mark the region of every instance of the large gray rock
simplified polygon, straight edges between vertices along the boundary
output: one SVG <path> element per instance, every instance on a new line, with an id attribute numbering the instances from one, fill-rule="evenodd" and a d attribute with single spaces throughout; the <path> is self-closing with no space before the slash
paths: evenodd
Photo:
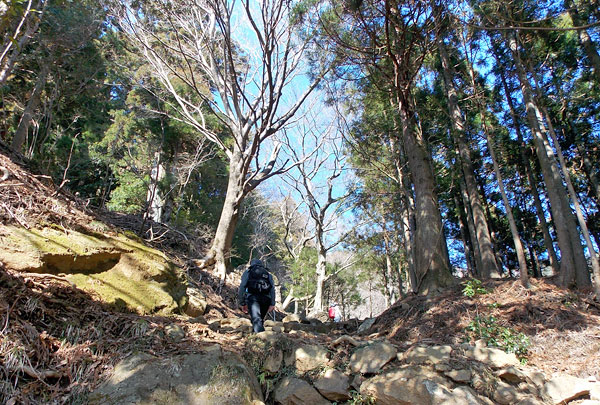
<path id="1" fill-rule="evenodd" d="M 590 395 L 594 388 L 594 384 L 586 380 L 567 375 L 559 375 L 546 382 L 543 389 L 543 394 L 551 403 L 556 404 L 568 403 L 569 401 L 586 396 Z"/>
<path id="2" fill-rule="evenodd" d="M 471 380 L 472 374 L 470 370 L 468 369 L 458 369 L 456 370 L 451 370 L 444 373 L 444 375 L 448 377 L 452 380 L 456 382 L 463 383 L 467 383 Z"/>
<path id="3" fill-rule="evenodd" d="M 465 350 L 465 356 L 477 361 L 487 364 L 494 368 L 503 368 L 511 366 L 516 366 L 521 364 L 514 353 L 508 353 L 496 348 L 478 347 L 468 346 Z"/>
<path id="4" fill-rule="evenodd" d="M 266 356 L 265 360 L 263 364 L 263 369 L 268 372 L 274 374 L 280 370 L 283 359 L 283 354 L 282 350 L 278 349 L 271 349 Z"/>
<path id="5" fill-rule="evenodd" d="M 392 345 L 386 342 L 379 342 L 356 350 L 351 357 L 349 366 L 352 372 L 359 372 L 363 374 L 374 373 L 378 372 L 384 365 L 397 356 L 397 349 Z"/>
<path id="6" fill-rule="evenodd" d="M 300 322 L 301 320 L 300 316 L 296 314 L 290 314 L 286 316 L 282 319 L 283 324 L 284 323 L 293 322 Z"/>
<path id="7" fill-rule="evenodd" d="M 182 340 L 186 335 L 185 331 L 180 325 L 174 324 L 170 324 L 165 327 L 165 334 L 171 339 L 177 342 Z"/>
<path id="8" fill-rule="evenodd" d="M 232 317 L 230 318 L 224 318 L 219 320 L 220 327 L 219 331 L 223 333 L 228 332 L 244 332 L 248 333 L 252 331 L 252 325 L 250 320 L 246 318 Z"/>
<path id="9" fill-rule="evenodd" d="M 221 350 L 220 346 L 215 345 L 200 353 L 181 355 L 163 358 L 159 358 L 146 354 L 134 355 L 120 362 L 115 368 L 111 377 L 89 396 L 88 403 L 92 405 L 111 405 L 130 404 L 151 405 L 174 404 L 221 404 L 225 405 L 250 404 L 263 399 L 260 387 L 256 378 L 240 357 L 235 354 Z"/>
<path id="10" fill-rule="evenodd" d="M 376 318 L 368 318 L 364 320 L 358 328 L 357 332 L 358 334 L 362 334 L 372 327 L 376 320 Z"/>
<path id="11" fill-rule="evenodd" d="M 285 362 L 287 366 L 293 365 L 298 371 L 302 373 L 313 370 L 326 365 L 329 361 L 327 350 L 322 346 L 310 344 L 304 344 L 291 351 L 285 359 Z"/>
<path id="12" fill-rule="evenodd" d="M 204 314 L 208 305 L 205 295 L 203 294 L 201 290 L 195 287 L 188 286 L 186 293 L 188 297 L 188 301 L 185 310 L 186 314 L 192 317 L 196 317 L 200 316 Z"/>
<path id="13" fill-rule="evenodd" d="M 288 377 L 284 377 L 275 388 L 274 396 L 275 402 L 284 405 L 302 405 L 306 404 L 317 405 L 327 405 L 331 403 L 320 395 L 315 388 L 305 381 L 297 378 Z"/>
<path id="14" fill-rule="evenodd" d="M 379 405 L 436 405 L 441 404 L 448 405 L 460 403 L 471 404 L 485 404 L 476 395 L 470 391 L 465 392 L 460 390 L 455 393 L 446 386 L 452 384 L 424 366 L 407 366 L 388 371 L 362 382 L 360 389 L 361 394 L 375 399 L 375 403 Z"/>
<path id="15" fill-rule="evenodd" d="M 525 397 L 519 393 L 519 392 L 516 388 L 509 384 L 499 381 L 496 386 L 493 395 L 493 399 L 500 404 L 504 405 L 515 404 Z"/>
<path id="16" fill-rule="evenodd" d="M 329 400 L 338 402 L 347 400 L 351 397 L 349 393 L 350 387 L 349 377 L 340 371 L 335 369 L 328 369 L 325 373 L 314 382 L 314 385 L 321 394 L 322 395 Z"/>
<path id="17" fill-rule="evenodd" d="M 437 364 L 442 362 L 448 360 L 452 352 L 452 347 L 448 345 L 443 345 L 439 346 L 416 346 L 411 348 L 403 354 L 398 356 L 398 358 L 408 363 L 419 364 Z"/>

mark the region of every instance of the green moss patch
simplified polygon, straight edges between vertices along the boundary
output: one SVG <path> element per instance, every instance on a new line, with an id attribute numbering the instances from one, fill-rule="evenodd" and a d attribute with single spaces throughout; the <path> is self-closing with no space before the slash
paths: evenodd
<path id="1" fill-rule="evenodd" d="M 123 234 L 113 236 L 100 234 L 86 234 L 75 231 L 52 228 L 29 230 L 23 228 L 0 226 L 0 243 L 5 248 L 0 251 L 0 260 L 9 268 L 20 271 L 57 274 L 65 275 L 69 280 L 82 289 L 93 293 L 103 301 L 113 305 L 122 310 L 146 314 L 160 313 L 166 315 L 180 311 L 187 303 L 185 274 L 161 252 L 144 245 L 139 239 L 133 239 Z"/>

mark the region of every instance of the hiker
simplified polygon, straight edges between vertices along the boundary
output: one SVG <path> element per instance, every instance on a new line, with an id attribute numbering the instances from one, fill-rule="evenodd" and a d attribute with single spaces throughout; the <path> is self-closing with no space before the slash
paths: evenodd
<path id="1" fill-rule="evenodd" d="M 249 267 L 243 274 L 238 293 L 238 298 L 240 306 L 244 313 L 250 313 L 253 329 L 255 333 L 264 331 L 263 320 L 268 312 L 272 312 L 275 307 L 275 292 L 273 278 L 261 261 L 257 259 L 253 259 Z"/>
<path id="2" fill-rule="evenodd" d="M 337 304 L 337 303 L 334 302 L 329 308 L 328 312 L 328 316 L 330 320 L 336 322 L 340 322 L 341 318 L 341 313 Z"/>

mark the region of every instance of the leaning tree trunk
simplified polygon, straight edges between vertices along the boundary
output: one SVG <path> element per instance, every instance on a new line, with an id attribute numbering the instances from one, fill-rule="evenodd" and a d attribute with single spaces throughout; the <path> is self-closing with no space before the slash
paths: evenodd
<path id="1" fill-rule="evenodd" d="M 447 96 L 449 112 L 453 129 L 452 134 L 457 146 L 459 153 L 462 171 L 467 189 L 468 201 L 472 211 L 475 229 L 475 236 L 477 240 L 479 248 L 475 253 L 480 255 L 481 268 L 479 270 L 479 274 L 485 279 L 498 275 L 498 269 L 492 245 L 491 237 L 486 217 L 478 190 L 475 178 L 475 174 L 466 137 L 466 128 L 462 112 L 458 103 L 458 98 L 457 91 L 453 84 L 453 69 L 450 63 L 448 54 L 442 39 L 438 38 L 437 42 L 441 60 L 445 91 Z"/>
<path id="2" fill-rule="evenodd" d="M 235 230 L 239 217 L 241 205 L 245 196 L 244 188 L 244 171 L 237 166 L 243 165 L 240 152 L 233 152 L 230 158 L 230 167 L 227 191 L 223 207 L 213 242 L 210 250 L 209 257 L 215 258 L 215 272 L 223 284 L 230 267 L 230 254 Z"/>
<path id="3" fill-rule="evenodd" d="M 415 253 L 416 293 L 424 295 L 435 292 L 452 284 L 452 277 L 447 252 L 443 245 L 446 241 L 443 230 L 440 211 L 437 202 L 434 176 L 430 166 L 423 138 L 418 138 L 415 132 L 414 113 L 411 108 L 409 90 L 397 89 L 397 106 L 402 128 L 402 137 L 414 187 L 415 215 L 414 243 Z"/>
<path id="4" fill-rule="evenodd" d="M 579 29 L 577 32 L 579 42 L 584 51 L 595 74 L 598 84 L 600 84 L 600 56 L 587 30 L 583 29 Z M 564 4 L 568 14 L 571 18 L 574 26 L 579 26 L 583 25 L 577 9 L 573 4 L 571 0 L 565 0 Z"/>
<path id="5" fill-rule="evenodd" d="M 505 190 L 502 174 L 497 160 L 490 128 L 489 129 L 486 117 L 484 103 L 479 96 L 476 96 L 476 103 L 479 110 L 479 114 L 489 151 L 500 192 L 505 208 L 514 245 L 517 256 L 519 267 L 521 283 L 526 288 L 530 287 L 529 279 L 528 275 L 527 262 L 524 249 L 517 227 L 510 203 Z M 474 94 L 481 94 L 477 85 L 473 66 L 470 62 L 468 64 L 470 81 Z"/>
<path id="6" fill-rule="evenodd" d="M 11 148 L 15 151 L 21 151 L 27 137 L 32 120 L 41 100 L 42 91 L 44 90 L 49 69 L 47 65 L 42 64 L 39 75 L 31 95 L 27 103 L 22 116 L 12 140 Z"/>
<path id="7" fill-rule="evenodd" d="M 521 60 L 515 35 L 511 33 L 507 39 L 513 58 L 520 84 L 524 102 L 526 106 L 527 115 L 534 141 L 536 151 L 547 187 L 548 195 L 561 255 L 561 285 L 569 286 L 576 282 L 579 288 L 589 286 L 589 276 L 587 283 L 580 284 L 575 278 L 578 268 L 588 268 L 579 239 L 575 221 L 557 163 L 555 159 L 553 150 L 547 139 L 542 132 L 543 124 L 541 113 L 535 101 L 532 89 L 527 77 Z"/>
<path id="8" fill-rule="evenodd" d="M 496 157 L 492 138 L 488 131 L 486 130 L 488 149 L 489 150 L 502 199 L 504 204 L 514 245 L 518 260 L 519 266 L 521 283 L 526 288 L 530 288 L 527 265 L 524 249 L 518 231 L 515 219 L 505 190 L 502 176 Z M 482 117 L 482 121 L 486 118 Z"/>
<path id="9" fill-rule="evenodd" d="M 580 138 L 576 136 L 574 142 L 578 151 L 582 164 L 584 168 L 592 189 L 592 191 L 596 199 L 596 204 L 600 204 L 600 180 L 593 163 L 592 163 L 586 150 Z M 570 122 L 569 125 L 571 127 Z"/>
<path id="10" fill-rule="evenodd" d="M 548 228 L 539 194 L 529 161 L 525 152 L 525 144 L 516 112 L 503 69 L 501 70 L 500 75 L 511 116 L 519 145 L 521 145 L 520 150 L 520 155 L 522 170 L 527 178 L 534 201 L 536 213 L 548 255 L 550 264 L 553 270 L 554 274 L 559 274 L 560 270 L 559 263 L 550 233 Z M 531 262 L 535 265 L 537 263 Z"/>
<path id="11" fill-rule="evenodd" d="M 549 132 L 554 143 L 570 197 L 574 207 L 579 225 L 588 249 L 593 272 L 595 279 L 595 290 L 600 295 L 600 263 L 594 245 L 591 240 L 590 233 L 579 202 L 579 199 L 571 180 L 562 151 L 552 124 L 550 117 L 546 108 L 544 106 L 543 110 L 545 114 L 548 125 Z M 576 275 L 577 285 L 584 286 L 590 283 L 590 277 L 587 268 L 576 268 Z"/>

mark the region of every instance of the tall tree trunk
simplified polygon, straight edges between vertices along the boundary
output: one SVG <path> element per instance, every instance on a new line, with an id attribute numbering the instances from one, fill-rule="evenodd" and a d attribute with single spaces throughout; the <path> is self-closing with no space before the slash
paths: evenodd
<path id="1" fill-rule="evenodd" d="M 497 180 L 507 216 L 511 233 L 517 256 L 519 265 L 521 284 L 528 289 L 530 287 L 526 259 L 524 250 L 511 207 L 505 190 L 502 176 L 496 157 L 492 138 L 488 130 L 486 130 L 486 134 L 488 147 L 493 164 L 494 170 Z M 483 121 L 486 117 L 481 117 Z"/>
<path id="2" fill-rule="evenodd" d="M 165 168 L 161 156 L 161 151 L 155 153 L 155 163 L 152 169 L 150 179 L 150 184 L 148 188 L 146 205 L 147 203 L 147 217 L 151 219 L 155 222 L 162 222 L 162 216 L 164 203 L 164 199 L 160 190 L 159 187 L 160 182 L 165 178 L 166 174 Z"/>
<path id="3" fill-rule="evenodd" d="M 545 217 L 543 207 L 532 171 L 529 160 L 525 152 L 526 147 L 520 125 L 506 79 L 504 71 L 500 69 L 500 75 L 511 116 L 519 144 L 521 145 L 520 150 L 521 165 L 525 175 L 528 180 L 533 198 L 539 225 L 541 229 L 549 259 L 550 264 L 553 270 L 554 274 L 559 274 L 560 270 L 559 263 Z"/>
<path id="4" fill-rule="evenodd" d="M 530 245 L 528 248 L 529 253 L 531 262 L 532 264 L 532 268 L 534 277 L 539 278 L 543 277 L 541 271 L 537 257 L 535 253 L 535 249 Z"/>
<path id="5" fill-rule="evenodd" d="M 383 234 L 384 238 L 385 256 L 385 261 L 386 265 L 384 274 L 385 290 L 386 309 L 395 302 L 395 295 L 394 286 L 392 282 L 394 270 L 392 261 L 391 256 L 391 244 L 388 232 L 384 230 Z"/>
<path id="6" fill-rule="evenodd" d="M 526 108 L 528 120 L 530 125 L 538 158 L 541 166 L 548 193 L 561 255 L 561 285 L 569 286 L 577 282 L 575 278 L 578 267 L 588 268 L 585 259 L 579 237 L 573 238 L 574 233 L 578 235 L 575 219 L 571 210 L 567 195 L 554 154 L 553 150 L 543 132 L 544 126 L 540 110 L 535 101 L 532 89 L 527 77 L 521 60 L 515 33 L 509 33 L 507 37 L 508 44 L 514 59 L 514 63 L 521 86 L 521 90 Z M 577 287 L 585 287 L 585 284 Z"/>
<path id="7" fill-rule="evenodd" d="M 472 213 L 471 207 L 469 203 L 468 194 L 465 183 L 463 182 L 464 178 L 460 178 L 458 181 L 460 186 L 460 190 L 463 204 L 462 204 L 466 211 L 467 229 L 469 233 L 469 239 L 471 243 L 473 255 L 472 256 L 474 260 L 475 265 L 473 269 L 473 276 L 481 277 L 480 269 L 482 268 L 481 259 L 481 255 L 477 252 L 479 252 L 479 245 L 476 236 L 475 226 Z"/>
<path id="8" fill-rule="evenodd" d="M 596 47 L 586 29 L 577 30 L 579 42 L 587 56 L 591 66 L 593 68 L 598 84 L 600 84 L 600 56 L 597 51 Z M 572 21 L 574 26 L 579 26 L 583 25 L 577 9 L 571 0 L 565 0 L 564 3 L 565 8 Z"/>
<path id="9" fill-rule="evenodd" d="M 230 267 L 230 253 L 235 230 L 240 214 L 240 208 L 245 195 L 243 188 L 244 180 L 244 171 L 236 166 L 242 164 L 242 158 L 237 155 L 241 153 L 237 151 L 230 156 L 230 167 L 227 190 L 223 207 L 209 256 L 216 260 L 215 271 L 223 284 Z"/>
<path id="10" fill-rule="evenodd" d="M 519 234 L 514 216 L 505 189 L 502 174 L 497 160 L 490 128 L 488 126 L 485 112 L 486 110 L 485 105 L 480 96 L 476 96 L 476 103 L 479 110 L 479 114 L 489 151 L 500 192 L 505 208 L 514 245 L 517 256 L 519 267 L 521 283 L 526 288 L 530 287 L 528 275 L 527 263 L 524 248 Z M 479 87 L 476 82 L 474 69 L 470 61 L 468 61 L 469 76 L 474 94 L 481 94 Z"/>
<path id="11" fill-rule="evenodd" d="M 566 163 L 549 115 L 547 109 L 543 106 L 543 110 L 548 125 L 548 129 L 555 147 L 563 173 L 571 201 L 575 209 L 576 216 L 582 233 L 588 249 L 593 272 L 595 279 L 595 290 L 600 297 L 600 264 L 597 253 L 591 240 L 590 233 L 576 192 L 572 183 Z M 577 267 L 576 272 L 576 280 L 578 286 L 587 286 L 591 284 L 589 273 L 586 266 L 583 268 Z M 571 235 L 574 237 L 579 235 Z"/>
<path id="12" fill-rule="evenodd" d="M 326 259 L 327 251 L 324 247 L 320 247 L 318 250 L 317 264 L 316 269 L 316 288 L 315 295 L 312 312 L 314 314 L 321 312 L 323 308 L 322 301 L 323 292 L 323 288 L 326 277 Z"/>
<path id="13" fill-rule="evenodd" d="M 600 180 L 592 162 L 591 161 L 583 143 L 580 138 L 576 135 L 574 142 L 579 154 L 585 172 L 591 185 L 592 193 L 596 199 L 596 204 L 600 204 Z"/>
<path id="14" fill-rule="evenodd" d="M 446 241 L 443 230 L 440 211 L 437 202 L 434 176 L 428 158 L 424 139 L 418 139 L 414 129 L 415 123 L 414 113 L 411 106 L 409 90 L 397 89 L 397 106 L 402 128 L 402 138 L 414 186 L 415 210 L 415 222 L 414 239 L 415 253 L 416 289 L 418 293 L 424 295 L 435 292 L 452 284 L 453 280 L 446 250 L 443 245 Z"/>
<path id="15" fill-rule="evenodd" d="M 31 95 L 27 103 L 13 138 L 11 146 L 12 149 L 19 152 L 21 151 L 26 140 L 31 122 L 41 101 L 41 94 L 45 87 L 47 76 L 49 72 L 49 68 L 46 64 L 42 64 L 37 80 Z"/>
<path id="16" fill-rule="evenodd" d="M 468 227 L 465 222 L 466 214 L 464 211 L 463 206 L 460 202 L 458 197 L 454 195 L 454 199 L 455 205 L 457 209 L 457 214 L 459 225 L 459 229 L 465 252 L 465 258 L 467 269 L 467 273 L 470 277 L 474 277 L 474 272 L 473 257 L 469 240 L 466 229 Z"/>
<path id="17" fill-rule="evenodd" d="M 452 66 L 444 42 L 439 36 L 437 42 L 442 64 L 442 70 L 450 115 L 453 129 L 452 134 L 458 148 L 462 170 L 466 185 L 469 202 L 472 210 L 479 250 L 481 266 L 479 272 L 484 279 L 498 276 L 498 269 L 492 245 L 490 233 L 487 221 L 478 191 L 474 170 L 466 137 L 466 128 L 462 112 L 458 103 L 458 95 L 453 83 L 454 70 Z"/>
<path id="18" fill-rule="evenodd" d="M 417 286 L 414 255 L 414 240 L 413 236 L 414 224 L 414 201 L 408 177 L 404 174 L 403 167 L 405 166 L 404 155 L 402 151 L 401 146 L 393 136 L 390 136 L 390 147 L 393 153 L 398 185 L 402 195 L 403 208 L 401 212 L 401 217 L 400 226 L 402 234 L 402 240 L 406 258 L 408 290 L 416 293 Z M 399 121 L 397 115 L 393 116 L 396 126 L 396 130 L 401 131 L 402 125 Z M 399 273 L 399 290 L 403 292 L 402 285 L 402 278 Z M 395 104 L 392 96 L 390 94 L 390 102 L 393 108 Z"/>
<path id="19" fill-rule="evenodd" d="M 22 50 L 26 47 L 35 32 L 37 31 L 44 12 L 48 4 L 48 1 L 37 1 L 36 4 L 29 0 L 26 5 L 22 16 L 14 31 L 9 37 L 7 32 L 7 34 L 2 42 L 2 47 L 0 55 L 0 85 L 4 84 L 11 73 L 15 62 L 21 54 Z M 20 33 L 25 25 L 25 32 Z M 15 5 L 17 2 L 13 2 Z"/>

